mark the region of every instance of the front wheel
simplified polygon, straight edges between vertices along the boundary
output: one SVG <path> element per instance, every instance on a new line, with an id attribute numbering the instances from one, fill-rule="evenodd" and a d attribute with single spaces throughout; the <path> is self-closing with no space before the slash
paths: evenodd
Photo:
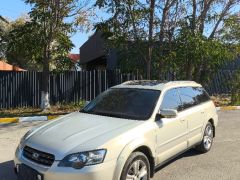
<path id="1" fill-rule="evenodd" d="M 197 150 L 203 153 L 205 153 L 209 151 L 211 149 L 213 141 L 213 125 L 209 122 L 208 122 L 205 129 L 203 137 L 201 144 L 196 147 Z"/>
<path id="2" fill-rule="evenodd" d="M 148 159 L 143 153 L 139 152 L 135 152 L 131 154 L 124 166 L 121 176 L 120 180 L 150 180 L 150 167 Z"/>

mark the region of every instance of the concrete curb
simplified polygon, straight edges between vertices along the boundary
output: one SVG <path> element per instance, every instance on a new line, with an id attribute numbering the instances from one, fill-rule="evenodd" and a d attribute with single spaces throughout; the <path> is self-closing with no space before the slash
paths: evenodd
<path id="1" fill-rule="evenodd" d="M 18 123 L 19 122 L 19 118 L 0 118 L 0 123 Z"/>
<path id="2" fill-rule="evenodd" d="M 42 121 L 46 121 L 53 120 L 59 117 L 59 115 L 51 115 L 49 116 L 37 116 L 25 117 L 21 117 L 5 118 L 0 118 L 0 124 L 3 123 L 16 123 L 27 122 Z M 216 107 L 217 112 L 218 111 L 223 110 L 221 111 L 232 110 L 240 110 L 240 106 L 224 106 L 222 107 Z"/>
<path id="3" fill-rule="evenodd" d="M 5 118 L 0 118 L 0 124 L 3 123 L 14 123 L 27 122 L 42 121 L 54 120 L 55 119 L 60 116 L 56 115 L 52 115 L 50 116 L 37 116 L 25 117 L 21 117 Z"/>
<path id="4" fill-rule="evenodd" d="M 240 106 L 223 106 L 221 107 L 217 107 L 217 110 L 240 110 Z"/>

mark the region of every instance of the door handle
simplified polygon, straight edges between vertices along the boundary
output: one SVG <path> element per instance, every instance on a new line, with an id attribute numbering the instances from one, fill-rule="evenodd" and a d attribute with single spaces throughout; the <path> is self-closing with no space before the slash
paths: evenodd
<path id="1" fill-rule="evenodd" d="M 183 123 L 185 122 L 185 119 L 180 119 L 180 122 Z"/>

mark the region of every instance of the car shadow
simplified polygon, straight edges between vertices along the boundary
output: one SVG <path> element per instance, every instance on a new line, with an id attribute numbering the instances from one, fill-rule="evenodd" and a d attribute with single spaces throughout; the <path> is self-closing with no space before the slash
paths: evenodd
<path id="1" fill-rule="evenodd" d="M 14 171 L 14 164 L 13 159 L 12 161 L 8 161 L 6 162 L 0 163 L 0 180 L 17 180 L 17 178 Z"/>
<path id="2" fill-rule="evenodd" d="M 0 125 L 0 129 L 3 128 L 3 129 L 9 127 L 15 127 L 19 125 L 18 123 L 3 123 L 1 124 Z"/>
<path id="3" fill-rule="evenodd" d="M 0 163 L 0 180 L 17 180 L 17 178 L 14 172 L 14 164 L 13 159 L 12 161 L 8 161 L 6 162 Z M 199 152 L 193 149 L 191 149 L 175 158 L 169 161 L 165 164 L 155 169 L 155 173 L 156 173 L 160 170 L 166 167 L 172 163 L 182 158 L 187 157 L 202 155 Z"/>
<path id="4" fill-rule="evenodd" d="M 155 169 L 155 173 L 156 173 L 162 169 L 163 169 L 172 163 L 180 159 L 185 157 L 189 157 L 201 155 L 201 153 L 200 153 L 194 149 L 191 149 L 182 154 L 172 159 L 166 163 L 160 166 Z"/>

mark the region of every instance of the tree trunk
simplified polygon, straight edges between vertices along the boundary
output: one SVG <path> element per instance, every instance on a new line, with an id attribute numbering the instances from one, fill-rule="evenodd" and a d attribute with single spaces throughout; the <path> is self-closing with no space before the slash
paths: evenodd
<path id="1" fill-rule="evenodd" d="M 160 50 L 163 49 L 161 48 L 163 44 L 161 43 L 163 43 L 164 35 L 164 28 L 168 12 L 168 8 L 165 7 L 163 10 L 163 12 L 160 26 L 159 41 L 160 46 Z"/>
<path id="2" fill-rule="evenodd" d="M 152 46 L 149 46 L 148 50 L 148 54 L 146 62 L 147 66 L 147 79 L 150 80 L 151 78 L 151 67 L 152 53 Z"/>
<path id="3" fill-rule="evenodd" d="M 213 39 L 218 27 L 226 15 L 230 8 L 231 8 L 235 1 L 233 0 L 229 0 L 229 1 L 224 8 L 221 13 L 219 18 L 212 31 L 209 37 L 209 39 Z"/>
<path id="4" fill-rule="evenodd" d="M 204 69 L 207 69 L 207 63 L 206 65 L 204 57 L 202 57 L 200 63 L 201 64 L 196 64 L 195 69 L 194 76 L 194 80 L 197 82 L 202 83 L 201 79 L 202 73 Z"/>
<path id="5" fill-rule="evenodd" d="M 158 73 L 160 78 L 162 76 L 163 64 L 163 59 L 162 61 L 163 53 L 163 45 L 164 33 L 164 29 L 167 16 L 168 12 L 168 8 L 166 6 L 168 5 L 165 5 L 165 9 L 164 7 L 163 12 L 160 26 L 159 39 L 159 64 Z"/>
<path id="6" fill-rule="evenodd" d="M 146 62 L 147 66 L 147 79 L 150 80 L 151 78 L 151 61 L 148 61 Z"/>
<path id="7" fill-rule="evenodd" d="M 196 82 L 200 82 L 200 78 L 202 69 L 202 63 L 200 63 L 199 66 L 198 65 L 196 69 L 195 67 L 194 78 L 193 78 Z"/>
<path id="8" fill-rule="evenodd" d="M 151 79 L 151 64 L 152 58 L 153 42 L 153 36 L 154 20 L 154 14 L 155 4 L 155 0 L 151 0 L 150 2 L 149 23 L 149 38 L 148 49 L 147 66 L 147 79 Z"/>
<path id="9" fill-rule="evenodd" d="M 192 80 L 193 66 L 192 62 L 190 61 L 192 60 L 189 60 L 187 65 L 186 78 L 188 80 Z"/>
<path id="10" fill-rule="evenodd" d="M 49 86 L 48 88 L 49 84 L 49 55 L 45 47 L 44 52 L 44 62 L 43 66 L 42 83 L 41 100 L 41 108 L 42 110 L 46 110 L 50 108 L 49 91 Z"/>
<path id="11" fill-rule="evenodd" d="M 196 15 L 197 7 L 196 0 L 192 0 L 193 6 L 193 11 L 192 15 L 191 26 L 192 34 L 195 34 L 196 24 Z"/>
<path id="12" fill-rule="evenodd" d="M 214 1 L 215 0 L 210 0 L 208 1 L 204 0 L 203 3 L 203 8 L 199 17 L 199 30 L 200 34 L 203 34 L 204 30 L 205 23 L 207 15 L 207 13 L 208 13 L 211 6 Z"/>

